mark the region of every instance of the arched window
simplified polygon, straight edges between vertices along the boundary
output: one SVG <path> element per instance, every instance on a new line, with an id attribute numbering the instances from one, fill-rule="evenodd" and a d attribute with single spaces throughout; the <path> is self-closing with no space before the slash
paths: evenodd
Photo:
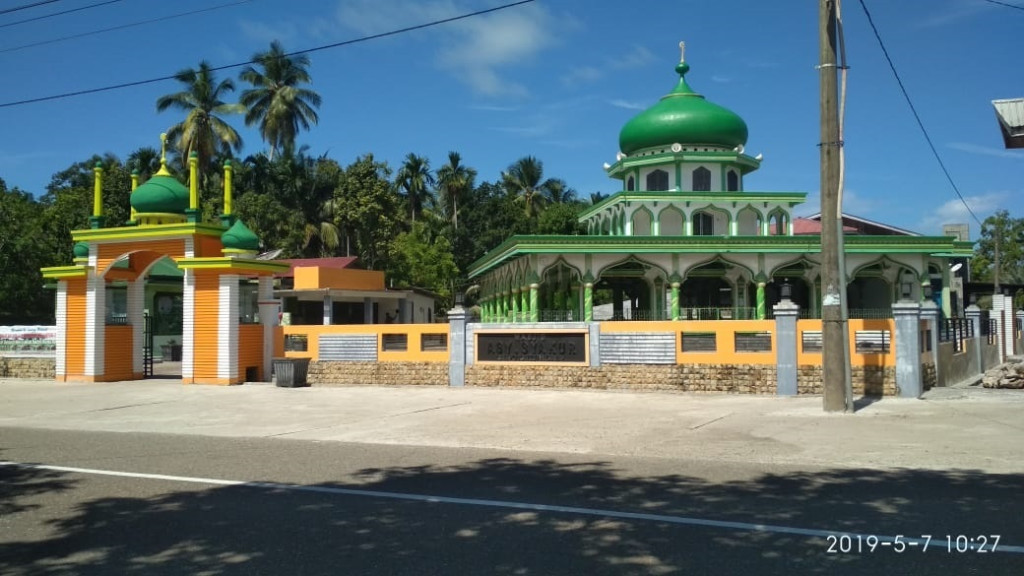
<path id="1" fill-rule="evenodd" d="M 727 175 L 727 191 L 738 191 L 739 187 L 739 180 L 738 175 L 734 170 L 730 170 Z"/>
<path id="2" fill-rule="evenodd" d="M 714 216 L 706 212 L 695 212 L 692 217 L 692 234 L 695 236 L 714 235 Z"/>
<path id="3" fill-rule="evenodd" d="M 633 176 L 629 176 L 628 180 L 627 178 L 626 189 L 628 191 L 634 191 L 635 189 L 635 180 Z"/>
<path id="4" fill-rule="evenodd" d="M 649 191 L 666 191 L 669 189 L 668 182 L 668 174 L 666 171 L 658 169 L 649 173 L 646 178 L 646 189 Z"/>
<path id="5" fill-rule="evenodd" d="M 693 172 L 693 191 L 711 191 L 711 174 L 710 170 L 704 167 L 698 167 Z"/>

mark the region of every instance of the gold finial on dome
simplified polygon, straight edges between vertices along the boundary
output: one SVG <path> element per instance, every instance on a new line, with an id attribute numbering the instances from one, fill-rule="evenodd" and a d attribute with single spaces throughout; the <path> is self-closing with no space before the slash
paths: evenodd
<path id="1" fill-rule="evenodd" d="M 161 147 L 160 168 L 156 175 L 160 175 L 169 176 L 171 175 L 167 168 L 166 154 L 167 150 L 167 134 L 162 132 L 160 136 L 161 140 Z"/>
<path id="2" fill-rule="evenodd" d="M 679 46 L 681 54 L 680 58 L 680 62 L 685 62 L 685 41 L 680 41 Z"/>

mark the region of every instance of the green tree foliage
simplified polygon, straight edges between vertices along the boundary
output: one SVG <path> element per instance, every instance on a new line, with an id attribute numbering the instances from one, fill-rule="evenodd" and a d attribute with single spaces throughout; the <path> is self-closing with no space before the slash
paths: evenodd
<path id="1" fill-rule="evenodd" d="M 552 194 L 552 188 L 562 187 L 562 189 L 555 193 L 560 195 L 564 190 L 564 183 L 553 179 L 544 180 L 543 167 L 542 161 L 532 156 L 526 156 L 513 163 L 501 176 L 503 185 L 508 193 L 515 195 L 521 204 L 525 214 L 529 217 L 536 217 L 546 204 L 548 199 Z"/>
<path id="2" fill-rule="evenodd" d="M 48 243 L 54 260 L 51 265 L 69 265 L 73 259 L 71 231 L 90 227 L 89 219 L 92 214 L 94 183 L 94 168 L 98 161 L 104 166 L 103 183 L 103 207 L 105 226 L 122 226 L 130 219 L 130 173 L 115 155 L 107 155 L 103 157 L 97 156 L 77 163 L 53 175 L 41 202 L 44 212 L 44 217 L 41 223 L 42 241 Z"/>
<path id="3" fill-rule="evenodd" d="M 321 95 L 303 86 L 313 82 L 308 70 L 310 61 L 307 55 L 288 56 L 279 42 L 275 40 L 268 51 L 254 54 L 252 61 L 256 66 L 247 66 L 240 74 L 240 79 L 253 87 L 241 93 L 240 103 L 247 107 L 245 122 L 248 127 L 258 123 L 262 138 L 270 147 L 269 157 L 272 161 L 276 152 L 290 152 L 294 150 L 295 141 L 300 130 L 308 130 L 319 121 L 316 109 L 321 105 Z"/>
<path id="4" fill-rule="evenodd" d="M 42 290 L 43 280 L 40 267 L 52 265 L 52 255 L 46 242 L 42 242 L 39 233 L 43 216 L 42 206 L 28 193 L 17 188 L 9 189 L 4 181 L 0 178 L 0 272 L 0 318 L 0 325 L 53 323 L 54 298 L 52 292 Z"/>
<path id="5" fill-rule="evenodd" d="M 246 112 L 243 105 L 224 102 L 224 98 L 236 88 L 230 78 L 218 82 L 208 62 L 204 60 L 200 62 L 198 69 L 188 68 L 179 71 L 174 78 L 185 87 L 182 91 L 162 96 L 156 100 L 157 111 L 162 112 L 172 108 L 185 113 L 185 119 L 171 127 L 168 132 L 168 136 L 186 160 L 195 151 L 198 156 L 201 169 L 206 172 L 212 169 L 212 160 L 218 152 L 226 156 L 242 150 L 242 139 L 238 132 L 223 119 L 223 115 Z"/>
<path id="6" fill-rule="evenodd" d="M 400 228 L 400 212 L 401 200 L 390 181 L 391 171 L 386 163 L 376 161 L 372 154 L 366 154 L 345 168 L 336 192 L 335 222 L 345 243 L 347 252 L 358 256 L 369 269 L 386 269 L 391 257 L 393 240 Z"/>
<path id="7" fill-rule="evenodd" d="M 541 234 L 574 235 L 585 234 L 586 228 L 578 222 L 577 218 L 583 204 L 573 203 L 560 203 L 551 205 L 540 214 L 537 221 L 536 233 Z"/>
<path id="8" fill-rule="evenodd" d="M 461 164 L 461 156 L 458 152 L 450 151 L 448 157 L 449 161 L 437 171 L 436 179 L 443 213 L 445 218 L 452 223 L 454 229 L 458 230 L 458 214 L 460 202 L 464 203 L 472 191 L 477 173 L 474 169 Z"/>
<path id="9" fill-rule="evenodd" d="M 410 217 L 410 222 L 415 223 L 417 215 L 423 212 L 425 208 L 433 203 L 433 192 L 432 188 L 435 182 L 434 176 L 430 169 L 430 164 L 427 158 L 410 153 L 406 157 L 396 176 L 396 183 L 402 191 Z"/>
<path id="10" fill-rule="evenodd" d="M 982 226 L 974 257 L 971 261 L 971 273 L 973 281 L 990 282 L 995 281 L 995 258 L 996 238 L 999 237 L 1000 261 L 998 278 L 1001 283 L 1012 284 L 1024 283 L 1024 218 L 1011 218 L 1007 210 L 1000 210 L 985 220 Z"/>
<path id="11" fill-rule="evenodd" d="M 411 230 L 400 234 L 395 238 L 393 256 L 389 271 L 389 276 L 397 286 L 404 286 L 425 288 L 441 295 L 447 299 L 451 297 L 452 291 L 458 272 L 448 239 L 443 236 L 432 238 L 425 224 L 421 222 L 413 225 Z"/>

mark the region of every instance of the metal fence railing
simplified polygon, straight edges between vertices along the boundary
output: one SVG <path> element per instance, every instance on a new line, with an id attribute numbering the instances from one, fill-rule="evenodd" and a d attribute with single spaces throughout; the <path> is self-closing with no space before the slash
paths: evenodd
<path id="1" fill-rule="evenodd" d="M 957 317 L 955 318 L 945 318 L 940 321 L 939 330 L 939 342 L 952 342 L 955 353 L 962 352 L 964 347 L 964 340 L 970 338 L 974 337 L 973 323 L 970 319 Z"/>

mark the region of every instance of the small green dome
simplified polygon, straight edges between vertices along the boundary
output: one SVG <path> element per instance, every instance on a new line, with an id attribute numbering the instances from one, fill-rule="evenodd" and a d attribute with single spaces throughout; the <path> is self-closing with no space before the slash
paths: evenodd
<path id="1" fill-rule="evenodd" d="M 654 105 L 631 119 L 620 131 L 620 150 L 627 155 L 642 149 L 660 146 L 669 146 L 676 143 L 686 146 L 702 145 L 732 148 L 746 144 L 748 133 L 747 125 L 738 115 L 723 107 L 708 101 L 701 95 L 694 92 L 686 83 L 685 75 L 689 70 L 689 65 L 681 61 L 675 68 L 680 77 L 677 87 Z"/>
<path id="2" fill-rule="evenodd" d="M 229 249 L 251 251 L 258 251 L 260 246 L 260 240 L 253 232 L 244 225 L 241 220 L 236 220 L 234 224 L 225 232 L 221 236 L 221 241 L 224 249 Z"/>
<path id="3" fill-rule="evenodd" d="M 74 245 L 73 250 L 73 254 L 74 258 L 89 258 L 89 246 L 86 242 L 80 241 Z"/>
<path id="4" fill-rule="evenodd" d="M 170 174 L 158 172 L 133 192 L 130 197 L 130 202 L 133 208 L 140 214 L 151 213 L 184 213 L 189 207 L 189 190 Z"/>

